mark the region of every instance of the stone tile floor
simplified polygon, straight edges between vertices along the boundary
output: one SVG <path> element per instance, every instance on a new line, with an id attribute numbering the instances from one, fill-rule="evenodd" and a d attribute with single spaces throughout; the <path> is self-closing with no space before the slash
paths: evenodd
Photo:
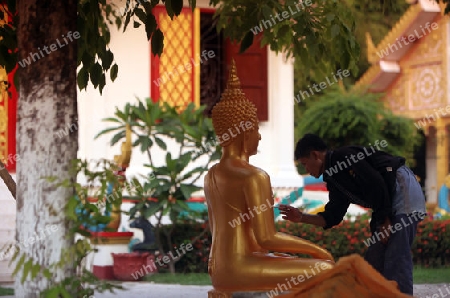
<path id="1" fill-rule="evenodd" d="M 209 286 L 187 286 L 175 285 L 157 284 L 145 282 L 125 282 L 122 284 L 128 291 L 118 291 L 114 293 L 96 293 L 94 297 L 85 297 L 89 298 L 136 298 L 134 297 L 143 298 L 207 298 L 207 293 L 213 287 Z M 414 285 L 414 297 L 421 298 L 439 298 L 450 297 L 450 280 L 448 284 L 432 284 Z M 235 298 L 268 298 L 267 294 L 263 293 L 240 293 L 233 296 Z M 8 285 L 1 285 L 4 287 L 12 287 L 12 283 Z M 1 298 L 11 298 L 14 296 L 4 296 Z"/>

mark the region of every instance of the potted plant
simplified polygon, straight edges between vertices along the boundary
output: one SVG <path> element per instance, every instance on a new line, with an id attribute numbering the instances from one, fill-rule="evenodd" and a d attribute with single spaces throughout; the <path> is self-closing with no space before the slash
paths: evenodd
<path id="1" fill-rule="evenodd" d="M 116 109 L 115 116 L 104 120 L 115 125 L 100 132 L 97 137 L 106 133 L 115 132 L 111 140 L 111 146 L 125 137 L 126 128 L 130 127 L 134 140 L 133 147 L 137 147 L 148 156 L 148 161 L 145 165 L 148 169 L 144 181 L 134 179 L 131 196 L 136 200 L 136 205 L 129 210 L 130 219 L 155 217 L 156 221 L 155 228 L 156 244 L 162 258 L 172 256 L 179 256 L 178 246 L 188 244 L 172 243 L 171 235 L 177 225 L 181 221 L 180 214 L 187 214 L 192 218 L 200 218 L 206 221 L 207 217 L 191 210 L 187 203 L 193 193 L 201 189 L 201 187 L 194 185 L 206 171 L 211 163 L 220 158 L 220 148 L 216 142 L 211 120 L 205 116 L 203 107 L 198 108 L 192 103 L 183 108 L 173 107 L 166 103 L 156 102 L 149 98 L 143 101 L 138 99 L 136 104 L 127 103 L 122 110 Z M 164 262 L 169 268 L 170 272 L 175 273 L 175 264 L 180 258 L 169 257 L 170 262 Z M 166 215 L 171 219 L 171 225 L 165 226 L 161 225 L 162 219 Z M 164 162 L 159 164 L 155 161 L 154 154 L 164 155 Z M 192 242 L 197 239 L 185 239 Z M 202 234 L 206 232 L 208 225 L 206 227 Z M 163 240 L 162 233 L 166 236 Z M 170 150 L 168 144 L 170 142 Z"/>
<path id="2" fill-rule="evenodd" d="M 118 168 L 116 164 L 106 159 L 97 161 L 93 163 L 79 159 L 74 161 L 73 166 L 78 175 L 82 175 L 85 181 L 84 186 L 80 183 L 75 184 L 75 190 L 76 194 L 75 201 L 77 203 L 74 207 L 75 211 L 81 222 L 81 227 L 87 232 L 83 235 L 90 237 L 92 232 L 113 231 L 117 231 L 116 227 L 110 227 L 116 216 L 115 210 L 120 209 L 122 197 L 122 191 L 120 187 L 114 189 L 113 185 L 121 185 L 122 176 L 117 175 Z"/>

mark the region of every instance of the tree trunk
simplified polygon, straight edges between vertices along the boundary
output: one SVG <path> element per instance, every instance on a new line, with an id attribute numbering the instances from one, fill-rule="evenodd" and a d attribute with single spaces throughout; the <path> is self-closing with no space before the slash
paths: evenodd
<path id="1" fill-rule="evenodd" d="M 17 165 L 17 201 L 16 240 L 20 244 L 21 250 L 45 267 L 60 260 L 61 250 L 66 249 L 73 243 L 73 239 L 67 239 L 69 224 L 65 217 L 64 208 L 68 198 L 72 193 L 72 189 L 57 187 L 41 178 L 45 176 L 76 179 L 68 174 L 69 162 L 76 158 L 78 149 L 76 71 L 77 66 L 76 39 L 72 36 L 77 29 L 77 2 L 73 0 L 17 0 L 17 10 L 19 14 L 19 22 L 17 30 L 19 55 L 19 93 L 17 119 L 17 153 L 21 160 Z M 21 271 L 16 278 L 15 289 L 15 297 L 39 297 L 39 293 L 53 283 L 72 275 L 74 264 L 67 264 L 67 267 L 54 271 L 52 280 L 48 280 L 40 275 L 32 281 L 29 275 L 24 284 L 20 284 Z M 57 134 L 62 130 L 67 132 L 70 126 L 70 132 L 64 136 Z M 28 63 L 22 59 L 28 59 Z"/>

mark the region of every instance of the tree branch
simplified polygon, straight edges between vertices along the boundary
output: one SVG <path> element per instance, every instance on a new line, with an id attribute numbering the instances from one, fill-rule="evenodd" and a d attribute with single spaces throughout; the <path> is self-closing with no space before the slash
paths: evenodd
<path id="1" fill-rule="evenodd" d="M 4 182 L 11 193 L 14 199 L 16 200 L 16 183 L 11 176 L 7 170 L 5 165 L 0 161 L 0 176 Z"/>

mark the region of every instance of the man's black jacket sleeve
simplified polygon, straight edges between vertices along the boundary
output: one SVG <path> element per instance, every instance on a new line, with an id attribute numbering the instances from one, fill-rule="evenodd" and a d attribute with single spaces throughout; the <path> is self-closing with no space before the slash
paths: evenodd
<path id="1" fill-rule="evenodd" d="M 319 212 L 318 215 L 321 215 L 324 219 L 326 223 L 324 229 L 328 229 L 334 226 L 339 224 L 343 219 L 345 215 L 350 204 L 345 196 L 341 194 L 338 190 L 331 186 L 332 185 L 327 184 L 327 188 L 329 192 L 329 202 L 325 205 L 325 209 L 323 212 Z"/>

